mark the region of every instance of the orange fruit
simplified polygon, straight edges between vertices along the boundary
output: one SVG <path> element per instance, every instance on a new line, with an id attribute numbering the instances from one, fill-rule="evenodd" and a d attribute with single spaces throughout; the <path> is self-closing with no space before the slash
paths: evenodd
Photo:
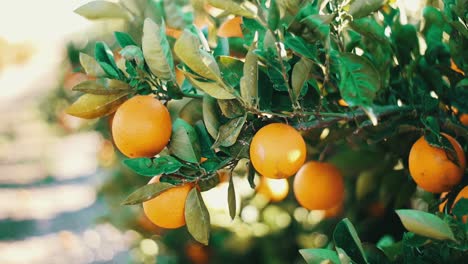
<path id="1" fill-rule="evenodd" d="M 183 82 L 185 78 L 184 72 L 180 70 L 177 67 L 175 70 L 175 75 L 177 84 L 180 86 L 182 86 Z"/>
<path id="2" fill-rule="evenodd" d="M 181 34 L 182 36 L 183 31 L 178 29 L 172 28 L 166 26 L 166 35 L 176 39 L 180 37 Z"/>
<path id="3" fill-rule="evenodd" d="M 238 16 L 235 17 L 227 20 L 222 23 L 218 29 L 217 35 L 221 37 L 238 37 L 242 38 L 243 36 L 241 25 L 242 23 L 242 17 Z"/>
<path id="4" fill-rule="evenodd" d="M 189 192 L 192 188 L 192 184 L 186 184 L 184 185 L 176 186 L 167 190 L 150 200 L 143 202 L 144 213 L 152 223 L 160 227 L 171 229 L 178 228 L 185 225 L 185 203 Z M 155 176 L 147 184 L 158 183 L 160 176 Z"/>
<path id="5" fill-rule="evenodd" d="M 455 198 L 451 208 L 450 211 L 451 213 L 451 210 L 459 200 L 463 198 L 467 198 L 468 200 L 468 186 L 465 186 L 457 195 Z M 444 208 L 447 202 L 447 200 L 444 201 L 444 202 L 439 205 L 439 211 L 442 212 L 444 211 Z M 468 212 L 466 216 L 465 214 L 462 218 L 463 223 L 467 223 L 468 219 Z M 441 199 L 445 197 L 448 193 L 449 192 L 443 192 L 440 197 Z"/>
<path id="6" fill-rule="evenodd" d="M 343 99 L 339 99 L 338 103 L 340 106 L 347 107 L 349 106 L 347 102 Z"/>
<path id="7" fill-rule="evenodd" d="M 465 75 L 465 73 L 457 66 L 453 60 L 454 59 L 450 59 L 451 64 L 450 68 L 454 71 L 463 75 Z"/>
<path id="8" fill-rule="evenodd" d="M 171 135 L 172 127 L 170 115 L 166 107 L 158 100 L 150 96 L 144 96 L 138 95 L 126 101 L 119 107 L 115 113 L 112 124 L 112 133 L 114 141 L 118 149 L 125 155 L 131 158 L 142 157 L 152 157 L 162 151 L 168 143 Z"/>
<path id="9" fill-rule="evenodd" d="M 289 183 L 287 179 L 271 179 L 263 176 L 260 178 L 260 182 L 257 188 L 257 193 L 261 194 L 271 201 L 274 202 L 278 202 L 284 200 L 287 196 L 289 192 Z"/>
<path id="10" fill-rule="evenodd" d="M 272 123 L 260 129 L 254 136 L 250 145 L 250 157 L 252 164 L 258 173 L 266 177 L 279 179 L 289 177 L 295 174 L 303 164 L 306 158 L 306 145 L 300 133 L 292 127 L 288 125 L 280 123 Z"/>
<path id="11" fill-rule="evenodd" d="M 423 136 L 414 143 L 410 151 L 409 158 L 409 170 L 412 177 L 419 187 L 429 192 L 436 193 L 440 193 L 451 190 L 453 186 L 459 183 L 462 179 L 466 164 L 465 155 L 461 146 L 454 138 L 449 135 L 442 133 L 443 136 L 447 138 L 455 150 L 459 162 L 459 166 L 457 165 L 450 159 L 445 150 L 436 147 L 430 146 Z"/>
<path id="12" fill-rule="evenodd" d="M 344 196 L 344 184 L 343 177 L 340 171 L 332 164 L 323 162 L 309 161 L 302 166 L 295 176 L 293 186 L 294 193 L 297 200 L 301 206 L 309 210 L 326 210 L 336 206 L 343 202 Z"/>
<path id="13" fill-rule="evenodd" d="M 439 205 L 439 211 L 442 212 L 444 211 L 444 208 L 447 202 L 447 200 L 446 200 L 440 204 Z M 440 199 L 446 198 L 445 197 L 447 196 L 448 192 L 443 192 L 442 194 L 441 192 Z"/>
<path id="14" fill-rule="evenodd" d="M 460 122 L 465 126 L 468 126 L 468 114 L 464 113 L 460 115 L 459 118 Z"/>

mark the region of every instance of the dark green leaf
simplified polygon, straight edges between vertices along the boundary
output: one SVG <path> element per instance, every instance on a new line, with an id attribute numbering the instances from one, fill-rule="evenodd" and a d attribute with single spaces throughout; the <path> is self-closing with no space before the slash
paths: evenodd
<path id="1" fill-rule="evenodd" d="M 339 85 L 340 92 L 344 100 L 351 106 L 370 106 L 375 98 L 376 93 L 380 88 L 381 84 L 378 71 L 375 68 L 366 58 L 349 53 L 342 53 L 339 60 L 339 67 L 341 79 Z"/>
<path id="2" fill-rule="evenodd" d="M 233 57 L 225 56 L 221 56 L 217 58 L 223 79 L 230 87 L 236 87 L 239 85 L 241 77 L 243 76 L 243 70 L 244 64 L 240 59 Z"/>
<path id="3" fill-rule="evenodd" d="M 122 203 L 124 205 L 129 205 L 138 204 L 144 202 L 153 198 L 157 196 L 163 192 L 175 186 L 173 185 L 168 183 L 162 182 L 158 182 L 156 183 L 148 184 L 138 189 L 130 194 Z"/>
<path id="4" fill-rule="evenodd" d="M 236 198 L 235 191 L 232 174 L 231 173 L 230 177 L 228 189 L 228 199 L 229 213 L 232 220 L 234 220 L 234 219 L 236 215 Z"/>
<path id="5" fill-rule="evenodd" d="M 123 48 L 130 45 L 137 46 L 138 46 L 131 36 L 124 32 L 119 32 L 117 31 L 113 33 L 115 37 L 120 46 L 121 47 Z"/>
<path id="6" fill-rule="evenodd" d="M 211 136 L 212 138 L 216 139 L 218 136 L 218 130 L 220 125 L 219 116 L 219 112 L 216 99 L 206 94 L 203 98 L 203 117 L 204 123 L 208 132 Z"/>
<path id="7" fill-rule="evenodd" d="M 343 249 L 346 253 L 355 263 L 359 264 L 364 263 L 368 263 L 360 240 L 354 227 L 350 221 L 346 218 L 337 224 L 333 233 L 333 238 L 336 246 Z"/>
<path id="8" fill-rule="evenodd" d="M 267 20 L 269 29 L 273 31 L 274 31 L 278 28 L 280 21 L 280 11 L 276 0 L 271 0 L 270 2 L 270 6 L 268 10 L 268 16 Z"/>
<path id="9" fill-rule="evenodd" d="M 374 245 L 369 243 L 363 243 L 363 246 L 367 259 L 369 263 L 387 264 L 391 264 L 388 258 L 383 251 L 378 248 Z"/>
<path id="10" fill-rule="evenodd" d="M 248 181 L 251 188 L 254 189 L 256 188 L 256 185 L 254 180 L 255 178 L 255 170 L 253 166 L 252 162 L 249 161 L 248 164 Z"/>
<path id="11" fill-rule="evenodd" d="M 112 51 L 109 48 L 104 42 L 97 42 L 95 46 L 95 56 L 96 60 L 104 71 L 107 74 L 111 77 L 116 78 L 114 79 L 119 79 L 122 77 L 122 73 L 120 73 L 120 69 L 116 65 Z"/>
<path id="12" fill-rule="evenodd" d="M 459 219 L 466 218 L 468 214 L 468 198 L 464 197 L 457 201 L 452 210 L 452 212 L 455 216 L 459 218 Z M 467 188 L 466 186 L 465 188 Z M 466 223 L 466 220 L 465 221 Z"/>
<path id="13" fill-rule="evenodd" d="M 188 231 L 192 235 L 194 239 L 203 244 L 208 245 L 210 234 L 210 216 L 205 204 L 200 193 L 197 188 L 193 188 L 188 194 L 185 206 L 185 218 Z"/>
<path id="14" fill-rule="evenodd" d="M 201 148 L 201 156 L 210 159 L 216 156 L 215 152 L 214 151 L 211 147 L 213 143 L 212 140 L 209 135 L 203 122 L 201 120 L 195 123 L 195 129 L 199 137 L 200 144 Z"/>
<path id="15" fill-rule="evenodd" d="M 421 211 L 416 210 L 404 209 L 399 209 L 401 210 L 396 210 L 396 212 L 400 218 L 404 227 L 409 231 L 419 235 L 435 239 L 442 240 L 455 240 L 454 236 L 448 224 L 436 216 L 432 214 Z"/>
<path id="16" fill-rule="evenodd" d="M 237 138 L 239 135 L 246 120 L 246 115 L 242 116 L 244 117 L 240 117 L 233 119 L 231 119 L 228 123 L 223 125 L 219 127 L 219 131 L 218 136 L 215 142 L 212 147 L 212 148 L 216 148 L 220 146 L 227 147 L 231 146 L 236 143 Z"/>
<path id="17" fill-rule="evenodd" d="M 315 46 L 308 43 L 302 38 L 301 37 L 297 37 L 291 34 L 287 34 L 284 41 L 285 47 L 292 50 L 296 53 L 306 57 L 312 60 L 315 60 L 317 55 L 316 47 Z"/>
<path id="18" fill-rule="evenodd" d="M 168 174 L 173 173 L 179 170 L 182 166 L 184 165 L 175 158 L 171 156 L 161 156 L 153 159 L 149 158 L 144 158 L 124 159 L 123 162 L 124 164 L 138 174 L 145 176 L 156 176 L 162 174 Z"/>
<path id="19" fill-rule="evenodd" d="M 300 249 L 299 251 L 302 256 L 308 264 L 327 263 L 337 264 L 341 264 L 340 260 L 336 252 L 332 250 L 326 249 L 314 248 L 310 248 L 312 249 Z M 325 262 L 328 260 L 330 262 Z"/>

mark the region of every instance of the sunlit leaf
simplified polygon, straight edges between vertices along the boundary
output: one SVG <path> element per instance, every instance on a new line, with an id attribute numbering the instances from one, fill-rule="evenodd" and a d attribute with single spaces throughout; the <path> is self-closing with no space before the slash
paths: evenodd
<path id="1" fill-rule="evenodd" d="M 240 80 L 240 88 L 241 96 L 244 102 L 249 106 L 256 106 L 258 102 L 258 59 L 257 55 L 253 52 L 256 48 L 257 43 L 258 42 L 254 41 L 248 50 L 243 68 L 243 76 Z"/>
<path id="2" fill-rule="evenodd" d="M 387 0 L 353 0 L 347 8 L 348 13 L 353 16 L 354 19 L 356 19 L 364 17 L 379 9 L 386 1 Z"/>
<path id="3" fill-rule="evenodd" d="M 185 21 L 184 20 L 184 14 L 180 7 L 178 6 L 177 1 L 171 0 L 163 0 L 163 9 L 165 14 L 164 18 L 165 17 L 167 24 L 170 28 L 179 29 L 183 29 L 186 25 Z"/>
<path id="4" fill-rule="evenodd" d="M 309 60 L 305 58 L 302 58 L 294 65 L 292 73 L 291 80 L 293 91 L 293 98 L 296 102 L 297 101 L 302 92 L 303 89 L 306 82 L 309 78 L 309 75 L 313 65 L 312 61 Z"/>
<path id="5" fill-rule="evenodd" d="M 243 72 L 244 62 L 237 58 L 228 56 L 220 56 L 216 58 L 222 74 L 223 79 L 230 87 L 234 87 L 238 86 L 243 75 Z"/>
<path id="6" fill-rule="evenodd" d="M 455 240 L 453 233 L 448 224 L 438 217 L 432 214 L 425 212 L 417 210 L 403 209 L 399 209 L 401 210 L 396 210 L 396 212 L 400 218 L 404 227 L 409 231 L 419 235 L 435 239 L 442 240 Z"/>
<path id="7" fill-rule="evenodd" d="M 98 0 L 92 1 L 85 4 L 81 6 L 74 10 L 74 12 L 86 18 L 91 19 L 103 19 L 114 18 L 129 19 L 130 17 L 129 13 L 122 7 L 119 4 L 107 1 Z"/>
<path id="8" fill-rule="evenodd" d="M 232 99 L 236 98 L 234 95 L 221 86 L 216 82 L 209 81 L 207 82 L 201 81 L 191 77 L 187 76 L 187 78 L 194 86 L 208 94 L 213 97 L 217 99 Z"/>
<path id="9" fill-rule="evenodd" d="M 355 263 L 360 264 L 368 263 L 360 240 L 354 227 L 350 221 L 346 218 L 337 224 L 333 233 L 333 237 L 336 247 L 343 249 L 346 253 Z"/>
<path id="10" fill-rule="evenodd" d="M 220 146 L 227 147 L 231 146 L 235 143 L 244 124 L 246 120 L 246 115 L 231 120 L 226 124 L 223 125 L 219 127 L 219 131 L 218 136 L 214 144 L 213 143 L 213 148 L 216 148 Z"/>
<path id="11" fill-rule="evenodd" d="M 200 193 L 197 188 L 193 188 L 189 193 L 185 205 L 185 218 L 188 231 L 192 235 L 194 239 L 203 244 L 206 245 L 208 244 L 210 235 L 210 217 L 209 213 Z"/>
<path id="12" fill-rule="evenodd" d="M 184 32 L 177 40 L 174 46 L 174 51 L 179 58 L 192 70 L 196 73 L 205 78 L 212 80 L 220 80 L 220 71 L 218 66 L 213 56 L 205 51 L 200 49 L 201 44 L 199 38 L 188 30 L 184 30 Z"/>
<path id="13" fill-rule="evenodd" d="M 105 76 L 105 72 L 103 71 L 101 67 L 93 57 L 81 52 L 80 53 L 79 57 L 81 66 L 82 66 L 87 74 L 88 75 L 96 77 L 101 77 Z"/>
<path id="14" fill-rule="evenodd" d="M 171 156 L 161 156 L 153 159 L 149 158 L 143 158 L 125 159 L 121 162 L 138 174 L 145 176 L 156 176 L 162 174 L 169 174 L 175 172 L 184 165 L 175 158 Z"/>
<path id="15" fill-rule="evenodd" d="M 299 251 L 302 256 L 308 264 L 326 263 L 335 264 L 341 264 L 341 263 L 337 254 L 335 251 L 328 249 L 314 248 L 310 248 L 312 249 L 300 249 Z M 330 262 L 323 262 L 325 261 L 329 260 L 328 261 Z"/>
<path id="16" fill-rule="evenodd" d="M 173 185 L 168 183 L 162 182 L 155 182 L 157 183 L 148 184 L 143 186 L 139 188 L 135 191 L 130 194 L 122 203 L 124 205 L 132 205 L 142 203 L 153 198 L 157 196 L 163 192 L 175 186 Z"/>
<path id="17" fill-rule="evenodd" d="M 379 73 L 371 63 L 366 58 L 350 53 L 342 53 L 339 59 L 339 67 L 341 79 L 339 87 L 342 97 L 350 106 L 367 106 L 371 105 L 375 97 L 376 93 L 380 88 L 381 82 L 380 83 Z"/>
<path id="18" fill-rule="evenodd" d="M 254 18 L 256 15 L 256 11 L 253 6 L 249 2 L 245 1 L 241 3 L 237 1 L 229 0 L 208 0 L 209 4 L 220 9 L 222 9 L 231 14 L 242 16 L 248 18 Z"/>
<path id="19" fill-rule="evenodd" d="M 123 92 L 119 94 L 109 95 L 105 95 L 85 94 L 78 98 L 71 106 L 67 108 L 66 112 L 71 115 L 82 118 L 89 119 L 97 118 L 103 116 L 113 113 L 118 107 L 121 104 L 127 100 L 127 96 L 130 92 Z"/>
<path id="20" fill-rule="evenodd" d="M 130 91 L 128 85 L 117 88 L 108 88 L 103 85 L 98 83 L 95 81 L 84 81 L 73 87 L 72 90 L 75 91 L 92 94 L 99 95 L 115 95 Z"/>
<path id="21" fill-rule="evenodd" d="M 166 36 L 164 21 L 159 25 L 153 22 L 150 18 L 146 18 L 144 22 L 143 30 L 142 45 L 143 53 L 146 61 L 151 71 L 158 77 L 165 80 L 175 79 L 175 72 L 173 59 L 169 43 L 168 42 Z"/>
<path id="22" fill-rule="evenodd" d="M 193 163 L 200 163 L 201 153 L 200 147 L 198 143 L 198 137 L 193 127 L 185 121 L 179 118 L 173 123 L 171 140 L 169 145 L 169 149 L 172 154 L 177 157 L 183 160 Z"/>
<path id="23" fill-rule="evenodd" d="M 219 116 L 219 111 L 217 105 L 216 99 L 208 95 L 205 95 L 203 99 L 203 117 L 204 123 L 208 132 L 212 138 L 216 139 L 218 135 L 218 130 L 220 125 Z"/>

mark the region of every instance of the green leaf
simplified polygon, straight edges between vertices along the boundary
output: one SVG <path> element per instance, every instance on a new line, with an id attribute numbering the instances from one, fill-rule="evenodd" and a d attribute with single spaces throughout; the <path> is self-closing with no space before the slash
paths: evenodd
<path id="1" fill-rule="evenodd" d="M 468 199 L 464 197 L 462 197 L 454 206 L 452 210 L 452 213 L 457 217 L 461 219 L 464 217 L 466 217 L 468 214 Z M 465 188 L 467 188 L 466 186 Z"/>
<path id="2" fill-rule="evenodd" d="M 122 92 L 122 93 L 110 95 L 105 95 L 85 94 L 80 97 L 70 106 L 66 109 L 66 113 L 74 116 L 87 119 L 91 119 L 101 117 L 112 113 L 116 111 L 119 105 L 126 101 L 128 96 L 129 92 Z"/>
<path id="3" fill-rule="evenodd" d="M 292 86 L 293 90 L 293 97 L 294 101 L 297 101 L 299 97 L 302 93 L 304 86 L 309 78 L 309 75 L 313 65 L 312 61 L 309 60 L 305 58 L 302 58 L 294 65 L 291 77 Z"/>
<path id="4" fill-rule="evenodd" d="M 256 15 L 256 10 L 253 9 L 251 3 L 244 1 L 241 3 L 236 2 L 238 1 L 228 0 L 208 0 L 208 3 L 213 6 L 217 8 L 225 10 L 228 13 L 249 18 L 254 18 Z"/>
<path id="5" fill-rule="evenodd" d="M 178 1 L 170 0 L 163 0 L 162 6 L 165 16 L 164 16 L 169 27 L 177 29 L 181 29 L 185 28 L 186 24 L 184 20 L 184 14 L 182 10 L 182 9 L 177 2 Z"/>
<path id="6" fill-rule="evenodd" d="M 95 77 L 101 77 L 105 76 L 105 72 L 103 71 L 101 67 L 94 58 L 84 53 L 80 53 L 79 58 L 81 66 L 83 67 L 87 75 Z"/>
<path id="7" fill-rule="evenodd" d="M 205 82 L 189 76 L 187 76 L 187 78 L 190 82 L 194 86 L 213 97 L 217 99 L 232 99 L 236 98 L 235 95 L 234 95 L 221 86 L 216 82 L 208 81 Z"/>
<path id="8" fill-rule="evenodd" d="M 157 183 L 148 184 L 143 186 L 139 188 L 135 191 L 130 194 L 122 203 L 122 205 L 132 205 L 142 203 L 153 198 L 154 198 L 163 192 L 169 189 L 174 187 L 174 185 L 168 183 L 162 182 L 155 182 Z"/>
<path id="9" fill-rule="evenodd" d="M 339 59 L 339 68 L 341 79 L 339 85 L 340 92 L 343 99 L 351 106 L 370 106 L 375 98 L 376 93 L 380 88 L 381 83 L 378 71 L 375 68 L 366 58 L 350 53 L 342 53 Z"/>
<path id="10" fill-rule="evenodd" d="M 201 148 L 201 156 L 206 158 L 209 159 L 214 158 L 216 155 L 214 151 L 211 147 L 213 143 L 213 142 L 209 135 L 203 122 L 201 120 L 197 122 L 196 121 L 195 128 L 196 131 L 199 136 L 199 140 Z"/>
<path id="11" fill-rule="evenodd" d="M 119 69 L 116 64 L 114 58 L 112 51 L 109 48 L 104 42 L 97 42 L 95 46 L 95 56 L 96 60 L 104 71 L 107 74 L 111 77 L 118 79 L 122 76 Z"/>
<path id="12" fill-rule="evenodd" d="M 229 182 L 228 191 L 228 199 L 229 213 L 232 220 L 234 220 L 234 219 L 236 215 L 236 199 L 235 190 L 234 186 L 232 173 L 231 173 Z"/>
<path id="13" fill-rule="evenodd" d="M 217 59 L 222 75 L 223 79 L 227 85 L 228 84 L 230 87 L 236 87 L 238 86 L 243 75 L 243 71 L 244 63 L 239 59 L 234 57 L 224 56 L 219 56 Z"/>
<path id="14" fill-rule="evenodd" d="M 90 94 L 101 95 L 114 95 L 121 94 L 127 92 L 129 92 L 129 88 L 128 85 L 117 88 L 110 88 L 112 89 L 107 88 L 103 85 L 98 83 L 95 81 L 85 81 L 80 83 L 72 88 L 72 91 L 76 91 Z"/>
<path id="15" fill-rule="evenodd" d="M 240 81 L 240 90 L 241 96 L 244 102 L 248 106 L 252 106 L 257 107 L 258 103 L 258 59 L 257 55 L 253 52 L 256 48 L 257 43 L 255 40 L 250 47 L 247 53 L 243 67 L 243 75 Z"/>
<path id="16" fill-rule="evenodd" d="M 130 15 L 123 7 L 116 3 L 105 1 L 98 0 L 96 1 L 92 1 L 85 4 L 81 6 L 74 10 L 74 12 L 88 19 L 94 20 L 95 19 L 112 19 L 116 18 L 125 19 L 130 19 Z"/>
<path id="17" fill-rule="evenodd" d="M 439 240 L 455 240 L 454 236 L 448 224 L 436 216 L 432 214 L 421 211 L 416 210 L 404 209 L 399 209 L 401 210 L 396 210 L 396 212 L 400 218 L 404 227 L 409 231 L 419 235 Z"/>
<path id="18" fill-rule="evenodd" d="M 238 100 L 230 99 L 232 100 L 217 100 L 218 105 L 221 110 L 221 113 L 226 117 L 231 119 L 234 118 L 238 117 L 244 114 L 245 112 L 243 107 Z"/>
<path id="19" fill-rule="evenodd" d="M 368 263 L 360 240 L 354 227 L 350 221 L 346 218 L 337 224 L 333 233 L 333 238 L 336 246 L 343 249 L 346 253 L 355 263 L 359 264 L 364 263 Z"/>
<path id="20" fill-rule="evenodd" d="M 148 176 L 156 176 L 162 174 L 168 174 L 173 173 L 179 170 L 183 165 L 182 163 L 175 158 L 171 156 L 161 156 L 153 159 L 149 158 L 144 158 L 124 159 L 122 164 L 124 164 L 139 175 Z"/>
<path id="21" fill-rule="evenodd" d="M 216 99 L 206 94 L 203 98 L 203 117 L 204 123 L 208 132 L 211 136 L 212 138 L 216 139 L 218 136 L 218 130 L 220 125 L 219 116 L 219 112 Z"/>
<path id="22" fill-rule="evenodd" d="M 269 29 L 273 31 L 274 31 L 278 28 L 280 20 L 280 11 L 276 0 L 271 0 L 270 2 L 270 6 L 268 10 L 268 15 L 267 20 Z"/>
<path id="23" fill-rule="evenodd" d="M 200 99 L 196 98 L 192 99 L 186 104 L 182 107 L 179 113 L 179 117 L 193 126 L 195 123 L 203 118 L 202 104 L 202 100 Z"/>
<path id="24" fill-rule="evenodd" d="M 248 175 L 248 181 L 251 188 L 254 189 L 256 188 L 255 180 L 255 170 L 251 161 L 248 161 L 248 167 L 247 165 Z"/>
<path id="25" fill-rule="evenodd" d="M 175 54 L 179 57 L 181 61 L 189 67 L 193 71 L 201 76 L 210 80 L 215 80 L 220 81 L 220 71 L 218 66 L 213 56 L 205 51 L 200 49 L 200 42 L 199 38 L 188 30 L 184 30 L 183 34 L 179 37 L 175 43 L 174 48 Z"/>
<path id="26" fill-rule="evenodd" d="M 121 50 L 119 52 L 125 60 L 129 61 L 134 60 L 136 63 L 140 68 L 141 69 L 143 68 L 145 59 L 144 58 L 143 53 L 140 47 L 133 45 L 128 45 Z"/>
<path id="27" fill-rule="evenodd" d="M 152 73 L 153 73 L 159 78 L 165 80 L 170 80 L 175 78 L 174 65 L 173 59 L 170 47 L 166 37 L 165 27 L 164 20 L 161 25 L 159 25 L 153 22 L 150 18 L 146 18 L 144 22 L 143 30 L 142 45 L 143 53 L 146 61 Z"/>
<path id="28" fill-rule="evenodd" d="M 197 188 L 193 188 L 189 193 L 185 205 L 185 218 L 188 231 L 192 235 L 194 239 L 203 244 L 208 245 L 210 233 L 210 216 L 205 204 L 200 193 Z"/>
<path id="29" fill-rule="evenodd" d="M 177 118 L 173 124 L 171 140 L 169 145 L 169 149 L 172 154 L 181 159 L 193 163 L 199 163 L 201 157 L 201 153 L 200 147 L 198 144 L 198 137 L 193 127 L 185 121 L 179 118 Z"/>
<path id="30" fill-rule="evenodd" d="M 363 247 L 368 261 L 370 263 L 389 264 L 390 264 L 390 262 L 388 258 L 382 250 L 378 248 L 374 245 L 369 243 L 363 243 Z"/>
<path id="31" fill-rule="evenodd" d="M 304 56 L 312 60 L 316 60 L 317 54 L 316 47 L 306 42 L 303 38 L 297 37 L 291 34 L 286 33 L 284 44 L 286 48 L 290 49 L 296 53 L 300 55 Z"/>
<path id="32" fill-rule="evenodd" d="M 216 148 L 220 146 L 227 147 L 231 146 L 235 144 L 238 137 L 246 120 L 246 115 L 244 115 L 244 116 L 233 119 L 231 119 L 228 123 L 223 125 L 219 127 L 219 131 L 218 136 L 215 142 L 212 147 L 212 148 Z"/>
<path id="33" fill-rule="evenodd" d="M 350 4 L 347 11 L 355 19 L 361 18 L 366 16 L 379 9 L 386 1 L 387 0 L 355 0 L 350 3 Z"/>
<path id="34" fill-rule="evenodd" d="M 113 33 L 115 34 L 114 35 L 121 48 L 126 48 L 124 47 L 132 45 L 134 46 L 138 46 L 137 44 L 130 35 L 124 32 L 121 32 L 117 31 Z"/>
<path id="35" fill-rule="evenodd" d="M 327 263 L 337 264 L 341 264 L 341 263 L 337 254 L 335 251 L 328 249 L 314 248 L 310 248 L 312 249 L 300 249 L 299 251 L 302 256 L 308 264 Z M 331 261 L 329 262 L 323 262 L 327 260 Z"/>
<path id="36" fill-rule="evenodd" d="M 301 20 L 301 23 L 305 25 L 309 31 L 307 34 L 306 34 L 302 36 L 306 39 L 319 40 L 325 40 L 329 38 L 330 32 L 330 24 L 332 21 L 334 17 L 335 16 L 330 14 L 322 15 L 315 14 L 313 15 L 308 16 Z"/>

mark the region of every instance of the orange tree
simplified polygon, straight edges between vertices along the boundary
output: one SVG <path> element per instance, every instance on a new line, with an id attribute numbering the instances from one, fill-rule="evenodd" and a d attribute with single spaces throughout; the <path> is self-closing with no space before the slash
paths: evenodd
<path id="1" fill-rule="evenodd" d="M 126 21 L 125 32 L 115 32 L 116 43 L 110 47 L 103 42 L 96 43 L 94 55 L 80 54 L 81 69 L 90 77 L 72 89 L 84 94 L 67 109 L 69 114 L 84 118 L 97 118 L 116 113 L 111 128 L 116 146 L 129 157 L 122 162 L 138 174 L 149 177 L 159 176 L 148 184 L 135 190 L 123 203 L 129 205 L 142 203 L 150 220 L 168 229 L 184 225 L 195 240 L 207 245 L 210 240 L 210 216 L 200 193 L 218 186 L 218 172 L 229 172 L 227 200 L 231 217 L 236 218 L 236 187 L 230 172 L 246 163 L 246 179 L 254 189 L 256 174 L 269 178 L 293 179 L 292 189 L 299 205 L 311 210 L 327 210 L 327 215 L 340 216 L 340 210 L 347 212 L 366 203 L 369 215 L 377 216 L 396 212 L 407 232 L 396 242 L 383 238 L 376 244 L 362 244 L 352 221 L 360 226 L 360 212 L 350 214 L 335 225 L 331 241 L 326 247 L 299 250 L 307 263 L 321 263 L 324 259 L 336 263 L 460 263 L 468 251 L 466 217 L 468 205 L 463 190 L 466 185 L 466 156 L 468 133 L 464 117 L 468 112 L 467 51 L 467 2 L 462 0 L 428 1 L 422 12 L 422 18 L 410 23 L 391 0 L 333 0 L 325 1 L 277 0 L 237 1 L 233 0 L 145 1 L 120 1 L 122 2 L 93 1 L 78 8 L 75 12 L 89 19 L 120 19 Z M 411 209 L 411 199 L 417 192 L 430 200 L 427 212 Z M 439 201 L 439 192 L 448 192 Z M 111 50 L 118 50 L 118 59 Z"/>

